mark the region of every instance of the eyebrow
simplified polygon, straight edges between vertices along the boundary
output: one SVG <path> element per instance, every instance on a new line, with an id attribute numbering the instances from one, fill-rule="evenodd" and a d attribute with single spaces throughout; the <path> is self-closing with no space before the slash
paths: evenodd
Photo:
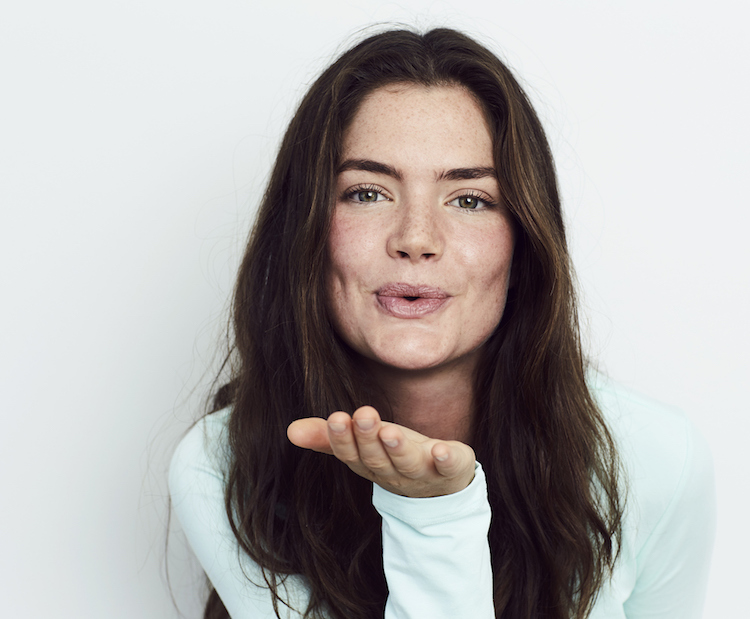
<path id="1" fill-rule="evenodd" d="M 349 170 L 354 170 L 365 171 L 392 177 L 399 181 L 403 180 L 402 174 L 396 169 L 386 164 L 370 160 L 360 159 L 350 159 L 343 162 L 337 170 L 337 175 Z"/>
<path id="2" fill-rule="evenodd" d="M 364 171 L 389 176 L 399 181 L 403 181 L 403 176 L 401 172 L 395 168 L 389 165 L 371 160 L 361 159 L 348 159 L 341 164 L 337 170 L 337 174 L 352 170 Z M 491 167 L 472 167 L 468 168 L 458 168 L 444 171 L 436 174 L 436 181 L 445 181 L 468 180 L 489 177 L 497 179 L 497 174 L 495 169 Z"/>
<path id="3" fill-rule="evenodd" d="M 437 180 L 447 180 L 451 181 L 458 180 L 466 180 L 490 177 L 497 179 L 497 174 L 495 169 L 491 167 L 475 167 L 471 168 L 459 168 L 445 171 L 438 175 Z"/>

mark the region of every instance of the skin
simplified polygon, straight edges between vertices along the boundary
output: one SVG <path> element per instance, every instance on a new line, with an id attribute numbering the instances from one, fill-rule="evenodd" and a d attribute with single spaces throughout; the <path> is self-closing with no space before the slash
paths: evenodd
<path id="1" fill-rule="evenodd" d="M 358 474 L 394 493 L 414 497 L 438 496 L 460 491 L 473 480 L 475 455 L 468 443 L 472 428 L 473 378 L 483 345 L 495 329 L 503 313 L 509 285 L 514 242 L 512 221 L 504 206 L 495 174 L 491 137 L 482 110 L 468 90 L 457 86 L 431 87 L 397 83 L 376 90 L 365 99 L 344 136 L 342 164 L 337 183 L 337 197 L 328 244 L 327 300 L 336 331 L 362 359 L 391 402 L 395 423 L 383 422 L 375 409 L 365 405 L 352 415 L 336 411 L 327 420 L 312 418 L 294 421 L 288 428 L 288 437 L 295 445 L 334 455 Z M 429 291 L 413 302 L 392 291 L 394 284 L 407 284 Z"/>

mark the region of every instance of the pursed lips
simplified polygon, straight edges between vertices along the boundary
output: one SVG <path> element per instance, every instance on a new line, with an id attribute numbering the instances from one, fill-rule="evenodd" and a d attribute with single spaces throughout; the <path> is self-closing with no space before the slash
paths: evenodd
<path id="1" fill-rule="evenodd" d="M 443 289 L 422 285 L 415 285 L 403 283 L 389 283 L 377 290 L 376 294 L 379 305 L 389 314 L 398 318 L 419 318 L 435 312 L 443 306 L 451 297 Z"/>

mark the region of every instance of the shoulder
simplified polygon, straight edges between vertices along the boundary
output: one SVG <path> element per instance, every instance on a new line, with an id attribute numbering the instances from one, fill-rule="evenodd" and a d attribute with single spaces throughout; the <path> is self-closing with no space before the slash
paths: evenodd
<path id="1" fill-rule="evenodd" d="M 265 584 L 264 570 L 245 553 L 241 551 L 228 517 L 225 505 L 225 493 L 227 474 L 231 460 L 227 430 L 230 408 L 203 417 L 185 434 L 172 457 L 169 474 L 169 487 L 173 510 L 184 534 L 197 558 L 232 618 L 276 617 L 273 598 Z M 283 581 L 281 592 L 290 608 L 306 608 L 309 603 L 309 594 L 304 578 L 292 574 Z M 303 617 L 301 612 L 288 610 L 284 617 Z"/>
<path id="2" fill-rule="evenodd" d="M 707 443 L 690 419 L 679 409 L 663 404 L 630 390 L 600 374 L 591 374 L 589 382 L 591 391 L 620 450 L 620 455 L 631 476 L 631 482 L 650 480 L 659 485 L 661 490 L 676 490 L 685 477 L 686 468 L 698 466 L 710 469 L 712 461 Z"/>
<path id="3" fill-rule="evenodd" d="M 210 480 L 224 482 L 230 461 L 230 452 L 228 444 L 227 426 L 231 409 L 227 408 L 205 416 L 193 425 L 180 441 L 172 457 L 169 470 L 169 487 L 173 500 L 178 496 L 188 491 L 194 492 L 203 483 Z"/>
<path id="4" fill-rule="evenodd" d="M 697 515 L 702 512 L 709 521 L 713 513 L 713 462 L 707 443 L 696 427 L 682 411 L 655 401 L 634 392 L 601 375 L 591 373 L 589 382 L 591 390 L 601 410 L 615 441 L 624 471 L 627 508 L 625 525 L 629 528 L 638 552 L 659 535 L 658 531 L 680 519 L 680 511 L 686 509 Z"/>

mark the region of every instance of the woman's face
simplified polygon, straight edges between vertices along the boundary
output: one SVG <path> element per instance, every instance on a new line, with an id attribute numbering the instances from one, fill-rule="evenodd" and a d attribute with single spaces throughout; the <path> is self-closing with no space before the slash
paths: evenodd
<path id="1" fill-rule="evenodd" d="M 503 205 L 494 169 L 492 142 L 481 108 L 467 90 L 456 86 L 436 87 L 396 84 L 377 89 L 363 101 L 344 137 L 342 164 L 338 175 L 336 201 L 328 245 L 327 300 L 337 332 L 357 353 L 372 361 L 403 370 L 419 370 L 459 364 L 475 365 L 481 348 L 499 323 L 506 301 L 514 243 L 511 219 Z"/>

